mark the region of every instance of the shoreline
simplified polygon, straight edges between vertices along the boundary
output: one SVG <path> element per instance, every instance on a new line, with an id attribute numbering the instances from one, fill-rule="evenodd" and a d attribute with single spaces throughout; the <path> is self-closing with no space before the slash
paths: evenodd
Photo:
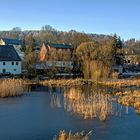
<path id="1" fill-rule="evenodd" d="M 103 86 L 117 88 L 126 87 L 133 86 L 140 87 L 140 79 L 109 79 L 96 81 L 88 79 L 61 79 L 57 80 L 53 79 L 49 79 L 51 80 L 39 81 L 40 86 L 41 85 L 46 86 L 57 86 L 55 87 L 62 86 L 76 86 L 91 85 Z"/>

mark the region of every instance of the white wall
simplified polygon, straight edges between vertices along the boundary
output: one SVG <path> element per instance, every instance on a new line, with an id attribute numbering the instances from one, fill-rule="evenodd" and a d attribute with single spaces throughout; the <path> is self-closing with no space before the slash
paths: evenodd
<path id="1" fill-rule="evenodd" d="M 66 67 L 73 68 L 73 62 L 71 61 L 46 61 L 46 65 L 49 66 L 62 67 Z"/>
<path id="2" fill-rule="evenodd" d="M 0 61 L 0 73 L 3 73 L 3 69 L 7 70 L 6 71 L 6 72 L 10 72 L 12 74 L 21 74 L 21 61 Z M 5 65 L 3 65 L 3 62 L 5 62 Z M 12 65 L 12 62 L 14 62 L 14 65 Z M 16 62 L 18 62 L 18 65 L 16 65 Z"/>
<path id="3" fill-rule="evenodd" d="M 57 67 L 66 68 L 64 67 L 72 69 L 73 67 L 73 61 L 46 61 L 46 63 L 40 63 L 36 65 L 36 69 L 43 69 L 54 66 L 55 67 Z"/>

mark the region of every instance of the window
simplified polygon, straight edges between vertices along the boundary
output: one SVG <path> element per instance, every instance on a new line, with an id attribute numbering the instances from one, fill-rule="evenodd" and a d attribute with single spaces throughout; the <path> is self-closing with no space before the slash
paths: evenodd
<path id="1" fill-rule="evenodd" d="M 5 62 L 3 62 L 3 65 L 5 65 Z"/>
<path id="2" fill-rule="evenodd" d="M 18 65 L 18 62 L 16 62 L 16 65 Z"/>
<path id="3" fill-rule="evenodd" d="M 12 62 L 12 65 L 14 65 L 14 62 Z"/>
<path id="4" fill-rule="evenodd" d="M 13 70 L 16 71 L 16 69 Z"/>
<path id="5" fill-rule="evenodd" d="M 113 71 L 118 73 L 120 71 L 117 69 L 113 69 L 115 70 Z"/>
<path id="6" fill-rule="evenodd" d="M 5 71 L 7 70 L 3 69 L 3 73 L 7 72 Z"/>
<path id="7" fill-rule="evenodd" d="M 130 60 L 128 60 L 129 65 L 130 64 Z"/>

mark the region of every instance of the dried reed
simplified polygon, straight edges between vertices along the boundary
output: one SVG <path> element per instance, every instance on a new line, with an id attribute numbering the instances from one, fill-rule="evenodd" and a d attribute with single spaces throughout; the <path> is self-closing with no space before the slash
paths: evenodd
<path id="1" fill-rule="evenodd" d="M 0 81 L 0 97 L 9 97 L 20 96 L 24 94 L 22 93 L 26 90 L 27 86 L 25 85 L 25 81 L 21 79 L 4 79 Z"/>
<path id="2" fill-rule="evenodd" d="M 71 132 L 71 131 L 68 133 L 67 133 L 63 130 L 64 131 L 60 131 L 59 136 L 56 136 L 52 139 L 55 140 L 89 140 L 90 135 L 91 137 L 92 132 L 93 131 L 91 131 L 86 134 L 83 132 L 85 131 L 83 131 L 79 133 L 80 132 L 74 133 Z"/>

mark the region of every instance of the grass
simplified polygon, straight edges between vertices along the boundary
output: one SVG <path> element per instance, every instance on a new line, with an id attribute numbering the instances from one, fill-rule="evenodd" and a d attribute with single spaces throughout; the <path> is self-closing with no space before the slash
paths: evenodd
<path id="1" fill-rule="evenodd" d="M 91 137 L 92 132 L 93 131 L 91 131 L 86 134 L 82 131 L 83 132 L 78 133 L 80 132 L 74 133 L 71 132 L 71 131 L 68 133 L 63 130 L 64 131 L 60 131 L 59 135 L 54 137 L 53 140 L 89 140 L 90 135 Z"/>
<path id="2" fill-rule="evenodd" d="M 19 96 L 23 95 L 24 92 L 27 88 L 26 84 L 25 86 L 25 81 L 21 79 L 4 79 L 0 81 L 0 97 L 12 97 Z"/>
<path id="3" fill-rule="evenodd" d="M 114 80 L 108 80 L 98 81 L 98 84 L 103 86 L 114 87 L 118 87 L 116 88 L 120 87 L 131 86 L 135 86 L 139 87 L 140 85 L 140 79 L 118 79 Z"/>
<path id="4" fill-rule="evenodd" d="M 101 79 L 97 81 L 90 79 L 61 79 L 57 80 L 54 79 L 50 80 L 40 81 L 40 84 L 45 86 L 54 87 L 54 86 L 56 87 L 71 86 L 76 86 L 91 85 L 95 85 L 95 84 L 97 85 L 110 87 L 117 88 L 132 86 L 136 86 L 139 87 L 140 85 L 140 79 L 109 79 L 103 80 Z"/>
<path id="5" fill-rule="evenodd" d="M 39 83 L 45 86 L 53 87 L 53 86 L 57 87 L 70 86 L 81 86 L 87 83 L 86 82 L 86 81 L 82 79 L 63 79 L 57 80 L 51 79 L 53 80 L 46 80 Z"/>

